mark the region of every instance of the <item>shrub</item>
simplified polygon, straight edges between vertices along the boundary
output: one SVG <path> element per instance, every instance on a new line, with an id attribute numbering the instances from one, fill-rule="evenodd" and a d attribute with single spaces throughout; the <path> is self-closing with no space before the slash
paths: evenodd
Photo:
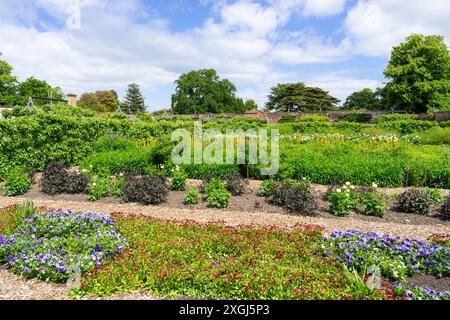
<path id="1" fill-rule="evenodd" d="M 432 196 L 428 191 L 420 189 L 412 188 L 400 194 L 397 198 L 397 208 L 400 212 L 420 214 L 428 214 L 435 202 Z"/>
<path id="2" fill-rule="evenodd" d="M 95 152 L 116 151 L 126 151 L 136 149 L 135 143 L 129 140 L 118 134 L 108 134 L 101 137 L 95 142 Z"/>
<path id="3" fill-rule="evenodd" d="M 273 187 L 274 181 L 275 180 L 270 179 L 268 180 L 264 180 L 261 184 L 257 193 L 257 196 L 263 197 L 267 197 L 270 193 Z"/>
<path id="4" fill-rule="evenodd" d="M 336 188 L 332 189 L 329 194 L 328 198 L 331 203 L 330 208 L 331 213 L 334 215 L 343 217 L 348 215 L 357 207 L 358 201 L 358 194 L 354 191 L 355 187 L 348 182 L 341 187 Z"/>
<path id="5" fill-rule="evenodd" d="M 232 195 L 236 196 L 244 194 L 246 190 L 248 183 L 248 181 L 242 178 L 240 174 L 236 173 L 232 172 L 234 173 L 229 173 L 226 177 L 225 182 L 225 186 L 227 190 L 231 192 Z"/>
<path id="6" fill-rule="evenodd" d="M 101 177 L 97 177 L 93 179 L 92 180 L 89 186 L 89 197 L 88 197 L 90 201 L 96 201 L 109 195 L 110 184 L 110 180 L 109 178 Z"/>
<path id="7" fill-rule="evenodd" d="M 296 213 L 304 215 L 311 215 L 315 214 L 318 207 L 317 197 L 314 191 L 311 187 L 309 183 L 305 182 L 299 182 L 291 185 L 287 188 L 285 198 L 285 208 L 290 212 Z"/>
<path id="8" fill-rule="evenodd" d="M 287 191 L 293 182 L 289 181 L 285 180 L 286 181 L 274 181 L 272 187 L 268 192 L 266 197 L 269 203 L 280 206 L 285 206 L 286 202 L 286 197 Z"/>
<path id="9" fill-rule="evenodd" d="M 136 202 L 146 204 L 158 204 L 166 200 L 168 190 L 166 185 L 166 181 L 164 177 L 158 175 L 144 176 L 140 176 L 126 175 L 124 183 L 122 189 L 123 195 L 122 199 L 126 202 Z"/>
<path id="10" fill-rule="evenodd" d="M 284 123 L 293 122 L 297 119 L 296 118 L 294 115 L 287 114 L 289 115 L 285 115 L 281 116 L 281 117 L 278 123 Z"/>
<path id="11" fill-rule="evenodd" d="M 120 177 L 116 177 L 111 183 L 111 196 L 115 198 L 120 198 L 123 196 L 123 192 L 122 189 L 124 184 L 124 180 L 123 176 L 118 176 Z"/>
<path id="12" fill-rule="evenodd" d="M 369 192 L 371 193 L 366 193 L 362 195 L 361 200 L 361 204 L 365 215 L 378 217 L 383 218 L 386 210 L 387 208 L 387 203 L 384 195 L 380 193 L 376 192 Z"/>
<path id="13" fill-rule="evenodd" d="M 69 211 L 65 212 L 60 210 L 59 211 L 36 215 L 21 221 L 14 234 L 7 236 L 0 236 L 0 264 L 5 264 L 14 272 L 29 278 L 36 278 L 64 283 L 73 275 L 90 271 L 95 267 L 99 266 L 103 258 L 121 252 L 126 244 L 125 238 L 116 230 L 115 222 L 112 218 L 91 213 L 76 213 Z"/>
<path id="14" fill-rule="evenodd" d="M 415 114 L 400 114 L 396 113 L 398 114 L 389 114 L 380 116 L 376 118 L 377 123 L 389 122 L 398 121 L 406 121 L 417 120 L 418 118 L 419 117 Z"/>
<path id="15" fill-rule="evenodd" d="M 450 218 L 450 195 L 444 203 L 441 209 L 441 214 L 446 217 L 449 218 Z"/>
<path id="16" fill-rule="evenodd" d="M 227 208 L 231 194 L 225 187 L 222 181 L 218 179 L 212 179 L 205 187 L 205 198 L 208 203 L 211 207 L 218 208 Z"/>
<path id="17" fill-rule="evenodd" d="M 67 168 L 64 164 L 57 162 L 49 162 L 45 167 L 40 183 L 42 192 L 47 194 L 52 195 L 58 194 L 66 192 L 66 186 L 68 178 Z"/>
<path id="18" fill-rule="evenodd" d="M 424 191 L 428 193 L 432 199 L 434 204 L 437 205 L 444 201 L 444 196 L 440 190 L 439 189 L 435 189 L 425 188 Z"/>
<path id="19" fill-rule="evenodd" d="M 338 121 L 358 122 L 359 123 L 369 123 L 372 119 L 372 114 L 368 113 L 353 112 L 349 113 L 343 114 L 338 117 Z"/>
<path id="20" fill-rule="evenodd" d="M 188 191 L 184 200 L 184 202 L 185 204 L 194 205 L 198 203 L 199 201 L 199 193 L 197 189 L 192 187 L 191 186 L 188 190 Z"/>
<path id="21" fill-rule="evenodd" d="M 67 181 L 66 186 L 66 192 L 70 194 L 84 194 L 88 191 L 89 185 L 89 179 L 88 175 L 82 172 L 77 172 L 73 173 L 68 173 Z"/>
<path id="22" fill-rule="evenodd" d="M 8 171 L 5 176 L 4 191 L 5 196 L 15 196 L 24 194 L 30 187 L 31 183 L 30 174 L 28 173 L 22 168 L 18 167 Z"/>
<path id="23" fill-rule="evenodd" d="M 181 172 L 178 166 L 177 166 L 172 175 L 171 188 L 175 191 L 184 191 L 186 188 L 186 184 L 187 176 L 182 170 Z"/>

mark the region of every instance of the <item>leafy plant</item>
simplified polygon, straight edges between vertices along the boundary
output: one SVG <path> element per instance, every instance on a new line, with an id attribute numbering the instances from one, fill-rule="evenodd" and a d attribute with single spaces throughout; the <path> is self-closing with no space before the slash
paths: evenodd
<path id="1" fill-rule="evenodd" d="M 450 196 L 449 196 L 444 203 L 441 209 L 441 214 L 446 217 L 449 218 L 450 218 Z"/>
<path id="2" fill-rule="evenodd" d="M 84 194 L 88 191 L 89 185 L 89 178 L 87 174 L 83 172 L 76 172 L 68 173 L 66 184 L 66 188 L 65 192 L 69 193 L 70 194 Z"/>
<path id="3" fill-rule="evenodd" d="M 46 164 L 40 183 L 42 192 L 51 195 L 60 194 L 66 192 L 67 188 L 67 184 L 68 176 L 67 167 L 63 164 L 59 162 L 50 162 Z"/>
<path id="4" fill-rule="evenodd" d="M 208 203 L 211 207 L 218 208 L 227 208 L 231 194 L 225 187 L 222 181 L 218 179 L 212 179 L 205 187 L 205 198 Z"/>
<path id="5" fill-rule="evenodd" d="M 409 213 L 421 214 L 423 215 L 429 213 L 429 212 L 435 203 L 435 200 L 431 194 L 427 190 L 412 188 L 400 194 L 397 198 L 397 209 L 402 212 Z"/>
<path id="6" fill-rule="evenodd" d="M 166 199 L 168 193 L 168 189 L 166 185 L 166 179 L 163 177 L 158 175 L 146 176 L 140 176 L 126 175 L 124 183 L 122 189 L 123 195 L 122 199 L 126 202 L 137 202 L 145 204 L 158 204 L 162 202 Z"/>
<path id="7" fill-rule="evenodd" d="M 199 201 L 199 193 L 197 189 L 192 187 L 191 186 L 188 190 L 186 195 L 184 201 L 185 204 L 194 205 L 198 203 Z"/>
<path id="8" fill-rule="evenodd" d="M 18 167 L 12 169 L 7 172 L 5 176 L 4 189 L 4 194 L 7 196 L 15 196 L 24 194 L 31 186 L 30 174 L 26 172 L 23 168 Z"/>
<path id="9" fill-rule="evenodd" d="M 17 215 L 21 221 L 25 219 L 31 218 L 35 214 L 36 210 L 36 209 L 33 202 L 34 201 L 28 200 L 24 202 L 25 203 L 15 205 L 15 208 Z"/>
<path id="10" fill-rule="evenodd" d="M 282 181 L 274 181 L 272 187 L 268 193 L 266 197 L 269 203 L 280 206 L 285 206 L 286 204 L 286 199 L 287 191 L 292 184 L 293 182 L 291 181 L 286 180 Z"/>
<path id="11" fill-rule="evenodd" d="M 371 192 L 363 194 L 360 201 L 365 215 L 372 216 L 383 218 L 387 207 L 387 202 L 384 195 L 378 192 Z"/>
<path id="12" fill-rule="evenodd" d="M 225 181 L 225 188 L 229 191 L 230 191 L 232 195 L 236 196 L 244 194 L 246 190 L 248 183 L 248 181 L 242 178 L 240 174 L 233 172 L 231 172 L 226 176 Z"/>
<path id="13" fill-rule="evenodd" d="M 333 188 L 330 192 L 328 196 L 329 201 L 331 202 L 330 206 L 330 210 L 333 215 L 339 216 L 343 217 L 349 215 L 357 207 L 358 201 L 358 195 L 355 191 L 355 187 L 348 182 L 341 187 Z"/>
<path id="14" fill-rule="evenodd" d="M 100 177 L 97 177 L 93 178 L 89 186 L 89 197 L 88 197 L 90 201 L 96 201 L 109 195 L 110 187 L 110 179 L 108 178 Z"/>
<path id="15" fill-rule="evenodd" d="M 257 193 L 257 196 L 263 197 L 267 197 L 270 193 L 273 187 L 274 181 L 275 180 L 269 179 L 263 181 L 260 186 Z"/>
<path id="16" fill-rule="evenodd" d="M 172 186 L 172 190 L 177 191 L 183 191 L 186 189 L 186 185 L 187 175 L 177 167 L 175 168 L 172 177 L 172 183 L 171 181 Z"/>
<path id="17" fill-rule="evenodd" d="M 111 186 L 110 184 L 111 190 L 111 196 L 115 198 L 120 198 L 123 196 L 123 192 L 122 190 L 124 183 L 124 177 L 120 175 L 113 180 L 111 182 Z"/>
<path id="18" fill-rule="evenodd" d="M 285 207 L 288 211 L 299 214 L 304 215 L 315 215 L 318 207 L 317 197 L 314 191 L 311 187 L 309 183 L 302 181 L 303 182 L 298 182 L 291 185 L 287 188 L 285 198 Z"/>

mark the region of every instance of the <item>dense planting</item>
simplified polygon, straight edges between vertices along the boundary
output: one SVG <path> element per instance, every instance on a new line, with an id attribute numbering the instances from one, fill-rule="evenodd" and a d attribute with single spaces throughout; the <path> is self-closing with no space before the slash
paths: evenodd
<path id="1" fill-rule="evenodd" d="M 15 272 L 29 278 L 34 277 L 45 280 L 50 280 L 58 282 L 66 282 L 71 275 L 88 271 L 99 265 L 104 257 L 116 254 L 124 249 L 126 242 L 124 237 L 117 231 L 114 219 L 94 213 L 84 213 L 58 210 L 32 216 L 21 221 L 11 234 L 0 236 L 0 263 L 5 264 Z"/>
<path id="2" fill-rule="evenodd" d="M 91 294 L 103 296 L 118 292 L 144 290 L 155 296 L 190 297 L 221 299 L 372 299 L 387 298 L 387 294 L 382 291 L 357 288 L 334 264 L 313 255 L 315 244 L 322 236 L 319 227 L 300 225 L 288 231 L 279 228 L 229 227 L 222 225 L 202 225 L 190 222 L 178 224 L 140 218 L 120 218 L 117 222 L 130 244 L 126 251 L 82 278 L 82 288 L 76 293 L 80 295 Z"/>

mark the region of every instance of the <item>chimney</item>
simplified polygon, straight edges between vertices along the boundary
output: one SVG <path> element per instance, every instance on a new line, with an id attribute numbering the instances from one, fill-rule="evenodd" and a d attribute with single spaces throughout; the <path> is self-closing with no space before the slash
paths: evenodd
<path id="1" fill-rule="evenodd" d="M 76 98 L 77 96 L 78 95 L 71 93 L 69 93 L 66 95 L 68 100 L 68 105 L 72 106 L 76 106 L 77 102 Z"/>

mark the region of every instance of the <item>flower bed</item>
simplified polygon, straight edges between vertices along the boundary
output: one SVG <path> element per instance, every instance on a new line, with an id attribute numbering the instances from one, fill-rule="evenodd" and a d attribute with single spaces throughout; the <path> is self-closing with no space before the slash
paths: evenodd
<path id="1" fill-rule="evenodd" d="M 99 265 L 104 257 L 113 255 L 123 250 L 126 243 L 125 238 L 117 231 L 114 219 L 95 213 L 85 213 L 59 210 L 35 215 L 20 222 L 12 234 L 0 236 L 0 263 L 5 264 L 15 272 L 29 278 L 35 277 L 40 279 L 58 282 L 66 282 L 72 274 L 86 272 Z"/>

